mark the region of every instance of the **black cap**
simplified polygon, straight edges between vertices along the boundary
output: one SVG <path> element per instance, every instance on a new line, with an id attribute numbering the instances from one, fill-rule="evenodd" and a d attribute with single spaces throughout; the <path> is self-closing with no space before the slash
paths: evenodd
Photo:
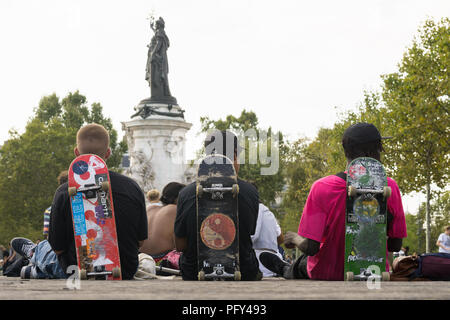
<path id="1" fill-rule="evenodd" d="M 358 145 L 375 141 L 383 139 L 388 139 L 393 137 L 382 137 L 380 133 L 376 127 L 372 124 L 368 123 L 357 123 L 345 129 L 342 140 L 342 143 L 348 146 Z"/>
<path id="2" fill-rule="evenodd" d="M 205 150 L 207 154 L 213 153 L 217 153 L 222 154 L 228 157 L 232 160 L 234 157 L 234 151 L 239 155 L 243 149 L 239 144 L 237 136 L 229 130 L 215 130 L 206 137 L 204 144 L 206 150 Z M 221 139 L 221 143 L 217 144 L 216 137 Z M 234 150 L 227 150 L 227 146 L 232 146 Z"/>

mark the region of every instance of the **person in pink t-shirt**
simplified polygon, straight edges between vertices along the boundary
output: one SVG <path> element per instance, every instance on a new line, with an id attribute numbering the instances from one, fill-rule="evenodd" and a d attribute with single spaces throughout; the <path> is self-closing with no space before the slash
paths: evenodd
<path id="1" fill-rule="evenodd" d="M 304 208 L 299 226 L 298 233 L 288 232 L 285 236 L 284 244 L 288 248 L 298 248 L 304 253 L 294 263 L 288 264 L 269 252 L 260 255 L 260 261 L 268 269 L 288 279 L 340 280 L 344 280 L 345 220 L 346 196 L 346 171 L 341 173 L 321 178 L 313 183 Z M 373 124 L 363 123 L 358 123 L 346 129 L 342 139 L 342 143 L 348 163 L 359 157 L 370 157 L 380 161 L 380 155 L 383 150 L 382 139 L 386 138 L 381 136 L 378 130 Z M 399 187 L 395 181 L 388 177 L 388 185 L 392 190 L 392 194 L 387 203 L 388 218 L 387 223 L 387 251 L 395 252 L 400 250 L 402 246 L 402 239 L 407 237 L 405 219 Z M 389 267 L 388 262 L 386 262 L 387 271 Z"/>

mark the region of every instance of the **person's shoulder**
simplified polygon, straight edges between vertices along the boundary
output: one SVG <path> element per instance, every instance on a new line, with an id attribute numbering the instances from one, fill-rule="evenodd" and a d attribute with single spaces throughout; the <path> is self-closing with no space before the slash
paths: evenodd
<path id="1" fill-rule="evenodd" d="M 196 182 L 192 182 L 180 190 L 179 195 L 179 199 L 185 200 L 186 198 L 195 197 L 196 195 Z"/>
<path id="2" fill-rule="evenodd" d="M 116 185 L 121 184 L 131 185 L 141 190 L 141 189 L 136 181 L 129 177 L 117 172 L 109 170 L 109 174 L 111 181 L 111 183 Z"/>
<path id="3" fill-rule="evenodd" d="M 68 195 L 68 182 L 67 182 L 65 183 L 64 183 L 59 186 L 58 187 L 55 192 L 55 198 L 57 198 L 61 196 L 65 196 Z"/>
<path id="4" fill-rule="evenodd" d="M 343 179 L 335 175 L 328 175 L 317 180 L 312 184 L 312 188 L 323 188 L 327 189 L 336 187 L 340 188 L 346 185 L 346 181 Z"/>
<path id="5" fill-rule="evenodd" d="M 397 183 L 393 178 L 389 177 L 387 177 L 387 181 L 389 186 L 398 188 L 398 184 Z"/>
<path id="6" fill-rule="evenodd" d="M 256 188 L 250 183 L 244 180 L 238 178 L 239 191 L 241 192 L 242 191 L 255 194 L 258 194 L 258 192 Z"/>

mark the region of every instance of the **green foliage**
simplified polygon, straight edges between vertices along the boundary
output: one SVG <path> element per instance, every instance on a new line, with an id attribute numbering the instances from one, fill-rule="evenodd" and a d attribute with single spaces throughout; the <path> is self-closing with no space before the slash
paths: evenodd
<path id="1" fill-rule="evenodd" d="M 103 116 L 101 104 L 93 103 L 90 109 L 86 105 L 86 98 L 77 92 L 71 93 L 60 102 L 59 98 L 54 94 L 42 98 L 32 117 L 27 124 L 23 134 L 10 130 L 10 138 L 4 144 L 0 150 L 0 222 L 0 242 L 5 244 L 12 238 L 16 236 L 24 236 L 35 240 L 42 237 L 43 213 L 46 208 L 51 205 L 54 193 L 57 187 L 57 177 L 61 171 L 67 170 L 71 162 L 75 157 L 73 152 L 76 142 L 76 133 L 81 126 L 88 123 L 94 122 L 104 125 L 110 132 L 112 156 L 107 162 L 110 169 L 119 166 L 123 152 L 127 149 L 125 143 L 117 143 L 117 132 L 113 129 L 111 120 Z"/>
<path id="2" fill-rule="evenodd" d="M 436 242 L 440 234 L 444 232 L 444 228 L 450 224 L 450 191 L 446 191 L 437 195 L 436 200 L 431 203 L 432 220 L 431 227 L 431 248 L 430 252 L 438 252 L 439 249 Z M 406 214 L 406 220 L 408 237 L 403 242 L 403 247 L 408 246 L 410 249 L 410 253 L 417 252 L 418 254 L 426 252 L 426 238 L 424 222 L 425 222 L 426 207 L 426 203 L 422 203 L 419 207 L 418 213 L 414 215 L 410 214 Z"/>
<path id="3" fill-rule="evenodd" d="M 450 100 L 441 98 L 450 93 L 450 74 L 448 69 L 450 65 L 450 21 L 447 17 L 436 23 L 429 19 L 419 31 L 419 36 L 405 54 L 399 66 L 398 72 L 383 76 L 384 84 L 383 95 L 386 105 L 386 127 L 392 128 L 394 137 L 393 142 L 389 145 L 388 160 L 395 168 L 397 181 L 404 192 L 417 191 L 425 191 L 427 185 L 434 183 L 440 188 L 444 188 L 448 181 L 450 164 L 449 147 L 450 136 L 449 119 Z"/>

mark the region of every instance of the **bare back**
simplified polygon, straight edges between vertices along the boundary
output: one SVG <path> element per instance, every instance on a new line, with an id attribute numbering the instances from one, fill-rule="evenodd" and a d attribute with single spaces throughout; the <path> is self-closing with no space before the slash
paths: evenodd
<path id="1" fill-rule="evenodd" d="M 148 227 L 148 238 L 140 249 L 141 252 L 151 255 L 156 255 L 175 249 L 174 240 L 174 225 L 176 214 L 176 205 L 171 204 L 162 207 L 158 206 L 152 206 L 147 209 Z"/>

